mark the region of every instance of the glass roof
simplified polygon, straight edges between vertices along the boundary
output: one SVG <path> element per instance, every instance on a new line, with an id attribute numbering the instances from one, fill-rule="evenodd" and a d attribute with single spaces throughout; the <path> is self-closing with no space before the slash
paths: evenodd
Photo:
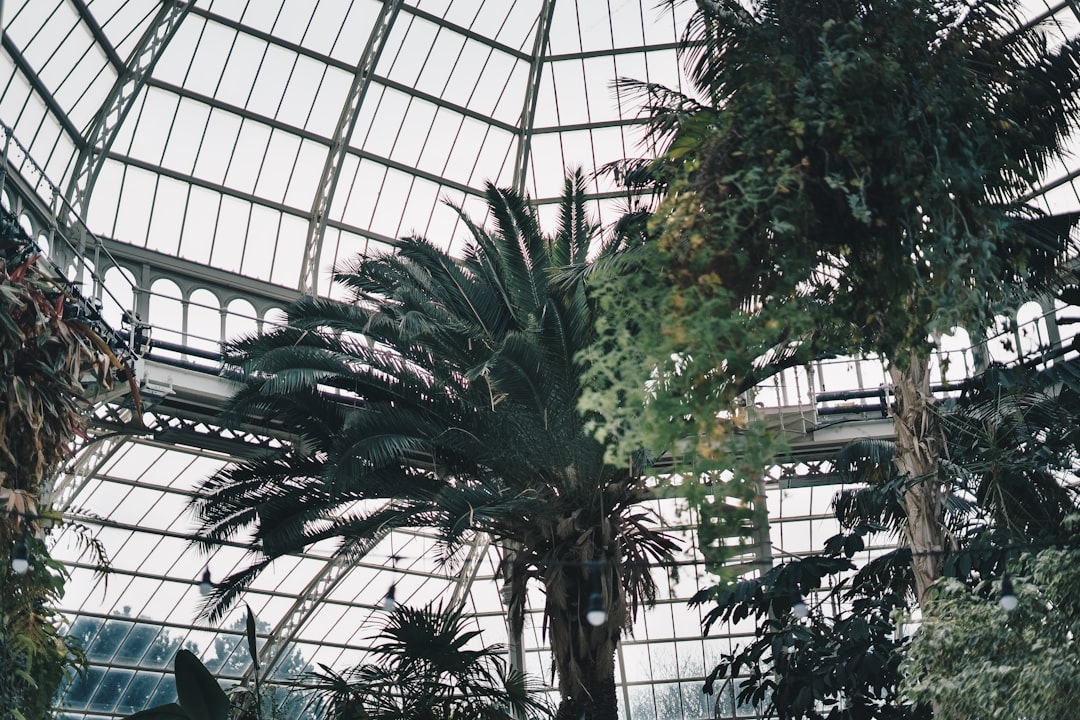
<path id="1" fill-rule="evenodd" d="M 372 250 L 379 241 L 415 233 L 452 243 L 457 219 L 444 200 L 475 210 L 485 182 L 522 189 L 541 202 L 559 195 L 564 168 L 582 165 L 587 171 L 639 151 L 634 126 L 638 110 L 618 100 L 611 84 L 621 75 L 680 86 L 676 46 L 685 14 L 656 8 L 653 0 L 574 2 L 543 0 L 403 3 L 374 0 L 305 0 L 180 2 L 38 0 L 6 4 L 6 41 L 12 73 L 0 100 L 0 114 L 95 234 L 293 289 L 324 290 L 328 269 L 339 259 Z M 593 184 L 600 220 L 610 219 L 612 186 L 598 178 Z"/>
<path id="2" fill-rule="evenodd" d="M 464 234 L 446 200 L 480 218 L 484 183 L 515 187 L 533 196 L 549 226 L 566 168 L 581 166 L 589 173 L 613 160 L 643 155 L 638 109 L 616 96 L 612 83 L 621 76 L 682 88 L 677 48 L 692 2 L 670 9 L 652 0 L 10 0 L 1 4 L 4 27 L 0 57 L 0 118 L 9 165 L 24 194 L 5 193 L 5 206 L 24 209 L 41 244 L 57 246 L 53 230 L 80 238 L 96 272 L 106 280 L 105 317 L 114 323 L 131 304 L 155 326 L 156 352 L 145 377 L 164 388 L 160 406 L 148 403 L 147 432 L 137 436 L 112 433 L 122 404 L 101 406 L 94 441 L 80 448 L 54 490 L 54 500 L 80 522 L 57 533 L 55 554 L 73 569 L 63 607 L 91 650 L 92 675 L 73 686 L 62 705 L 68 717 L 121 715 L 168 695 L 169 652 L 150 652 L 191 642 L 223 677 L 241 679 L 251 663 L 233 657 L 240 629 L 235 612 L 217 627 L 196 618 L 201 598 L 194 583 L 206 568 L 218 579 L 245 562 L 241 544 L 224 545 L 208 558 L 192 549 L 186 503 L 197 483 L 228 462 L 278 439 L 215 426 L 215 408 L 229 390 L 213 377 L 219 341 L 256 326 L 302 293 L 329 294 L 328 269 L 344 257 L 379 251 L 388 239 L 416 233 L 450 246 Z M 359 660 L 380 619 L 381 599 L 392 582 L 402 602 L 462 596 L 489 643 L 507 642 L 497 571 L 500 551 L 481 543 L 449 568 L 432 562 L 431 539 L 419 532 L 389 536 L 363 563 L 342 568 L 319 546 L 275 564 L 244 597 L 259 619 L 264 655 L 285 670 L 319 662 L 339 669 Z M 712 716 L 699 693 L 701 680 L 746 624 L 702 638 L 698 612 L 684 603 L 705 579 L 690 533 L 683 533 L 686 567 L 624 643 L 618 657 L 621 711 L 631 720 Z M 832 534 L 828 505 L 836 488 L 812 480 L 829 470 L 810 447 L 803 460 L 771 475 L 768 496 L 776 553 L 807 551 Z M 877 389 L 881 368 L 844 363 L 778 379 L 768 405 L 794 409 L 782 427 L 803 427 L 811 390 Z M 1068 155 L 1051 172 L 1039 201 L 1059 212 L 1080 209 L 1076 156 Z M 1073 35 L 1079 30 L 1074 3 L 1030 0 L 1020 4 L 1031 18 L 1048 18 L 1051 34 Z M 528 670 L 551 681 L 538 599 L 523 642 Z M 604 176 L 590 176 L 591 211 L 603 225 L 616 220 L 623 195 Z M 113 573 L 96 576 L 85 538 L 96 537 L 110 557 Z M 657 510 L 674 520 L 674 500 L 662 500 Z"/>

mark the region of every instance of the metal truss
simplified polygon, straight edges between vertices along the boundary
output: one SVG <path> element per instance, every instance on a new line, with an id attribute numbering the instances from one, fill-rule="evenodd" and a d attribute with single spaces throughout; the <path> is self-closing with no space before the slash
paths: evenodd
<path id="1" fill-rule="evenodd" d="M 464 602 L 466 595 L 469 591 L 480 569 L 482 562 L 491 544 L 490 537 L 484 534 L 477 534 L 474 539 L 464 563 L 459 571 L 450 603 L 450 607 L 455 607 Z"/>
<path id="2" fill-rule="evenodd" d="M 73 213 L 79 217 L 85 217 L 92 191 L 105 159 L 124 121 L 157 62 L 191 8 L 193 3 L 186 0 L 165 0 L 156 16 L 142 36 L 126 62 L 106 100 L 85 135 L 85 143 L 80 151 L 65 195 Z"/>
<path id="3" fill-rule="evenodd" d="M 323 567 L 302 592 L 278 625 L 270 632 L 265 643 L 259 652 L 259 667 L 266 677 L 270 676 L 278 663 L 290 650 L 297 635 L 314 611 L 352 569 L 352 564 L 342 555 L 335 555 L 325 563 Z M 254 671 L 253 663 L 245 671 L 240 681 L 241 685 L 247 684 Z"/>
<path id="4" fill-rule="evenodd" d="M 319 263 L 330 207 L 340 176 L 342 165 L 357 118 L 385 45 L 402 4 L 402 0 L 385 0 L 354 73 L 353 82 L 338 122 L 322 173 L 310 215 L 299 289 L 302 294 L 317 295 L 318 287 Z"/>
<path id="5" fill-rule="evenodd" d="M 531 61 L 525 99 L 520 121 L 519 136 L 514 168 L 514 190 L 524 196 L 537 99 L 539 95 L 541 77 L 547 54 L 547 50 L 555 4 L 555 0 L 545 0 L 540 12 Z"/>
<path id="6" fill-rule="evenodd" d="M 74 461 L 60 473 L 53 483 L 50 497 L 46 504 L 59 513 L 64 514 L 72 510 L 72 503 L 94 477 L 98 476 L 103 468 L 128 439 L 127 434 L 111 433 L 89 441 L 89 445 L 84 445 Z"/>

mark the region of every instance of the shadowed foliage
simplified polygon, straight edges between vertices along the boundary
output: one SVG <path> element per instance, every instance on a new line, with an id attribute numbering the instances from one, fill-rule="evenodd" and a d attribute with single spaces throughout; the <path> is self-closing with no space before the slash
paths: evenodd
<path id="1" fill-rule="evenodd" d="M 595 309 L 582 282 L 552 282 L 557 267 L 588 264 L 596 231 L 586 217 L 581 174 L 568 178 L 555 235 L 545 236 L 527 199 L 490 185 L 487 192 L 492 232 L 462 216 L 471 238 L 458 259 L 420 237 L 398 240 L 391 255 L 356 259 L 334 275 L 349 296 L 347 303 L 306 297 L 288 309 L 288 326 L 238 341 L 230 349 L 230 359 L 245 382 L 230 406 L 233 416 L 266 415 L 298 433 L 301 440 L 286 455 L 233 466 L 205 482 L 194 505 L 208 546 L 250 529 L 253 563 L 222 582 L 208 610 L 216 618 L 273 559 L 323 540 L 337 540 L 335 553 L 358 560 L 393 528 L 432 528 L 447 562 L 480 532 L 506 545 L 505 585 L 511 632 L 522 630 L 527 583 L 538 580 L 545 588 L 545 621 L 563 698 L 560 718 L 615 718 L 614 649 L 638 606 L 653 601 L 657 587 L 648 567 L 674 549 L 645 503 L 654 497 L 637 463 L 608 464 L 604 446 L 584 430 L 589 415 L 578 413 L 582 369 L 574 356 L 594 338 Z M 588 598 L 600 592 L 609 620 L 599 628 L 582 621 Z M 600 258 L 618 249 L 608 244 L 596 250 Z"/>

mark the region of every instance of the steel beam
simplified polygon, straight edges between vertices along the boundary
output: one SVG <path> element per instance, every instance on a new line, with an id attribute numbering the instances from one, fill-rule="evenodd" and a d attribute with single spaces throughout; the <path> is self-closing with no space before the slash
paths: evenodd
<path id="1" fill-rule="evenodd" d="M 86 141 L 79 153 L 65 196 L 75 215 L 85 217 L 94 185 L 107 155 L 136 99 L 157 62 L 191 8 L 192 3 L 185 0 L 165 0 L 159 11 L 142 36 L 125 63 L 104 103 L 98 112 L 85 136 Z"/>
<path id="2" fill-rule="evenodd" d="M 363 53 L 354 72 L 354 77 L 348 96 L 341 113 L 320 179 L 317 192 L 310 212 L 303 264 L 299 288 L 302 294 L 316 295 L 318 290 L 319 262 L 330 208 L 340 176 L 342 165 L 355 124 L 375 70 L 401 6 L 403 0 L 384 0 L 380 13 L 369 36 Z"/>
<path id="3" fill-rule="evenodd" d="M 463 603 L 475 579 L 478 574 L 491 543 L 491 538 L 487 534 L 477 533 L 471 545 L 465 560 L 458 572 L 449 607 L 454 608 Z"/>
<path id="4" fill-rule="evenodd" d="M 293 645 L 299 632 L 319 605 L 324 601 L 343 578 L 355 567 L 344 554 L 338 554 L 331 557 L 301 593 L 277 626 L 269 634 L 265 643 L 259 652 L 259 666 L 264 677 L 271 677 L 276 666 Z M 245 670 L 240 685 L 246 684 L 254 671 L 254 663 Z M 384 530 L 377 539 L 381 539 L 390 533 Z"/>
<path id="5" fill-rule="evenodd" d="M 9 55 L 17 69 L 21 72 L 33 90 L 51 112 L 61 126 L 69 135 L 73 143 L 77 146 L 82 146 L 84 142 L 81 132 L 72 123 L 66 112 L 24 57 L 21 51 L 5 32 L 0 39 L 0 44 Z"/>
<path id="6" fill-rule="evenodd" d="M 547 50 L 555 3 L 555 0 L 545 0 L 539 14 L 537 31 L 531 56 L 531 62 L 525 100 L 520 119 L 518 144 L 514 168 L 514 188 L 520 195 L 524 195 L 536 106 Z"/>

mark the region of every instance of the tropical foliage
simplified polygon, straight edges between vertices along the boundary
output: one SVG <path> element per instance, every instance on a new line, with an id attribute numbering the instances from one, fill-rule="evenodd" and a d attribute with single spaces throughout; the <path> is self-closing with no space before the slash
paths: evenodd
<path id="1" fill-rule="evenodd" d="M 62 566 L 52 560 L 40 535 L 51 522 L 59 519 L 40 501 L 44 486 L 66 456 L 83 427 L 84 377 L 103 384 L 113 381 L 108 361 L 94 346 L 93 332 L 72 317 L 73 304 L 57 271 L 48 268 L 13 216 L 0 213 L 0 398 L 0 554 L 0 574 L 3 578 L 0 596 L 0 716 L 31 719 L 47 717 L 53 696 L 64 675 L 81 663 L 79 645 L 57 634 L 60 618 L 50 607 L 61 596 L 66 575 Z M 20 574 L 12 566 L 17 554 L 22 565 Z"/>
<path id="2" fill-rule="evenodd" d="M 334 274 L 350 301 L 305 298 L 288 309 L 288 326 L 234 343 L 229 357 L 245 383 L 230 405 L 235 417 L 267 415 L 299 433 L 301 441 L 286 455 L 231 467 L 206 482 L 194 507 L 202 523 L 200 538 L 209 545 L 251 530 L 253 563 L 225 580 L 212 598 L 211 615 L 216 617 L 273 559 L 323 540 L 337 539 L 336 554 L 359 559 L 393 528 L 427 527 L 435 531 L 445 563 L 480 532 L 503 544 L 507 552 L 504 568 L 511 633 L 522 631 L 527 583 L 538 580 L 545 587 L 545 622 L 562 696 L 559 718 L 615 718 L 614 655 L 617 642 L 639 606 L 652 601 L 657 588 L 650 567 L 675 547 L 644 503 L 654 497 L 643 476 L 643 457 L 619 465 L 606 462 L 605 446 L 585 430 L 590 416 L 578 414 L 582 369 L 576 355 L 594 339 L 596 314 L 582 273 L 555 281 L 556 268 L 583 267 L 618 250 L 616 244 L 593 246 L 597 233 L 586 216 L 581 173 L 567 179 L 555 235 L 544 236 L 529 201 L 513 192 L 489 186 L 486 192 L 493 232 L 461 215 L 471 238 L 458 259 L 421 237 L 398 240 L 388 255 L 354 260 Z M 596 593 L 607 609 L 607 622 L 597 627 L 583 621 L 590 597 Z"/>
<path id="3" fill-rule="evenodd" d="M 280 688 L 266 688 L 260 666 L 256 632 L 259 624 L 250 608 L 246 608 L 246 617 L 240 621 L 243 625 L 247 659 L 243 664 L 252 663 L 252 687 L 241 685 L 224 690 L 209 668 L 198 657 L 194 646 L 177 649 L 173 658 L 175 701 L 144 708 L 128 716 L 128 720 L 262 720 L 266 718 L 294 718 L 299 716 L 300 707 L 308 698 L 299 690 L 289 703 Z M 219 662 L 212 664 L 220 671 L 224 662 L 232 658 L 231 653 L 223 658 L 219 653 Z M 160 652 L 171 645 L 166 638 L 164 647 L 149 648 Z M 166 694 L 159 689 L 155 695 Z"/>
<path id="4" fill-rule="evenodd" d="M 696 3 L 683 52 L 694 93 L 687 96 L 653 84 L 625 81 L 622 90 L 643 100 L 663 157 L 652 167 L 666 190 L 638 256 L 642 272 L 622 274 L 611 284 L 611 302 L 635 292 L 635 303 L 653 308 L 626 319 L 634 332 L 612 330 L 607 337 L 621 352 L 604 347 L 592 356 L 596 391 L 583 405 L 602 409 L 616 435 L 637 424 L 640 404 L 603 401 L 612 386 L 639 393 L 653 378 L 653 396 L 645 397 L 650 435 L 670 438 L 693 430 L 701 455 L 715 455 L 731 435 L 730 425 L 715 422 L 718 410 L 732 412 L 741 393 L 783 367 L 831 354 L 875 354 L 889 363 L 898 449 L 893 461 L 911 481 L 904 489 L 906 541 L 911 545 L 920 597 L 940 573 L 942 490 L 938 471 L 944 442 L 929 387 L 930 338 L 960 325 L 979 333 L 1022 292 L 1056 277 L 1075 216 L 1051 217 L 1024 200 L 1060 152 L 1076 122 L 1080 84 L 1080 40 L 1053 44 L 1038 26 L 1023 26 L 1017 3 L 920 0 L 764 0 L 750 4 L 724 0 Z"/>
<path id="5" fill-rule="evenodd" d="M 520 671 L 505 668 L 505 650 L 502 646 L 474 647 L 480 636 L 479 631 L 469 629 L 460 607 L 446 609 L 429 605 L 422 608 L 397 607 L 389 614 L 386 624 L 376 637 L 368 662 L 339 675 L 327 667 L 313 677 L 321 695 L 325 698 L 330 720 L 452 720 L 456 719 L 497 720 L 550 717 L 551 712 L 543 702 L 539 687 L 532 687 Z"/>
<path id="6" fill-rule="evenodd" d="M 695 602 L 717 601 L 705 616 L 706 633 L 716 622 L 737 622 L 750 616 L 755 622 L 754 638 L 741 645 L 712 670 L 703 688 L 707 694 L 723 698 L 720 688 L 727 683 L 737 683 L 736 701 L 783 720 L 897 720 L 929 717 L 926 712 L 907 705 L 900 690 L 900 666 L 908 639 L 897 632 L 896 613 L 906 610 L 910 578 L 908 553 L 897 553 L 858 568 L 851 558 L 863 550 L 866 527 L 828 539 L 823 552 L 777 565 L 758 578 L 743 580 L 726 588 L 702 592 Z"/>
<path id="7" fill-rule="evenodd" d="M 1001 693 L 1018 688 L 1019 671 L 1006 681 L 1000 661 L 1015 644 L 1000 644 L 986 663 L 975 656 L 961 680 L 953 672 L 963 664 L 967 623 L 987 621 L 981 641 L 992 647 L 991 628 L 1003 629 L 1005 622 L 994 598 L 1010 558 L 1012 571 L 1028 577 L 1031 557 L 1017 564 L 1019 554 L 1075 542 L 1068 518 L 1080 509 L 1079 493 L 1061 479 L 1075 478 L 1080 465 L 1080 362 L 1071 360 L 1040 369 L 994 367 L 969 382 L 963 394 L 941 412 L 949 460 L 945 467 L 950 489 L 943 517 L 952 544 L 942 564 L 948 578 L 922 609 L 922 627 L 913 636 L 900 630 L 903 619 L 913 611 L 914 581 L 909 547 L 888 551 L 879 548 L 904 529 L 904 479 L 893 461 L 894 443 L 867 440 L 845 448 L 835 463 L 836 473 L 859 489 L 838 493 L 833 508 L 844 532 L 826 542 L 823 552 L 780 563 L 760 577 L 702 592 L 695 601 L 717 603 L 706 615 L 706 624 L 756 617 L 755 638 L 734 650 L 713 672 L 705 688 L 712 693 L 719 683 L 740 680 L 740 698 L 783 719 L 833 720 L 922 718 L 954 689 L 971 701 L 967 708 L 1006 707 L 977 701 L 974 688 L 981 683 Z M 879 546 L 876 557 L 859 565 L 855 560 L 875 537 Z M 804 597 L 811 610 L 803 619 L 794 614 L 793 604 Z M 1054 717 L 1018 712 L 1007 717 Z M 951 644 L 950 654 L 939 651 L 939 643 Z M 1044 630 L 1035 626 L 1027 641 Z"/>
<path id="8" fill-rule="evenodd" d="M 914 636 L 904 665 L 905 691 L 914 700 L 934 705 L 936 720 L 981 720 L 994 717 L 1046 719 L 1071 716 L 1080 701 L 1080 656 L 1075 639 L 1080 627 L 1080 552 L 1073 546 L 1024 553 L 1009 566 L 1016 575 L 1010 579 L 1019 604 L 1008 612 L 995 603 L 1002 583 L 988 579 L 972 587 L 950 578 L 937 585 L 931 595 L 932 610 Z"/>

